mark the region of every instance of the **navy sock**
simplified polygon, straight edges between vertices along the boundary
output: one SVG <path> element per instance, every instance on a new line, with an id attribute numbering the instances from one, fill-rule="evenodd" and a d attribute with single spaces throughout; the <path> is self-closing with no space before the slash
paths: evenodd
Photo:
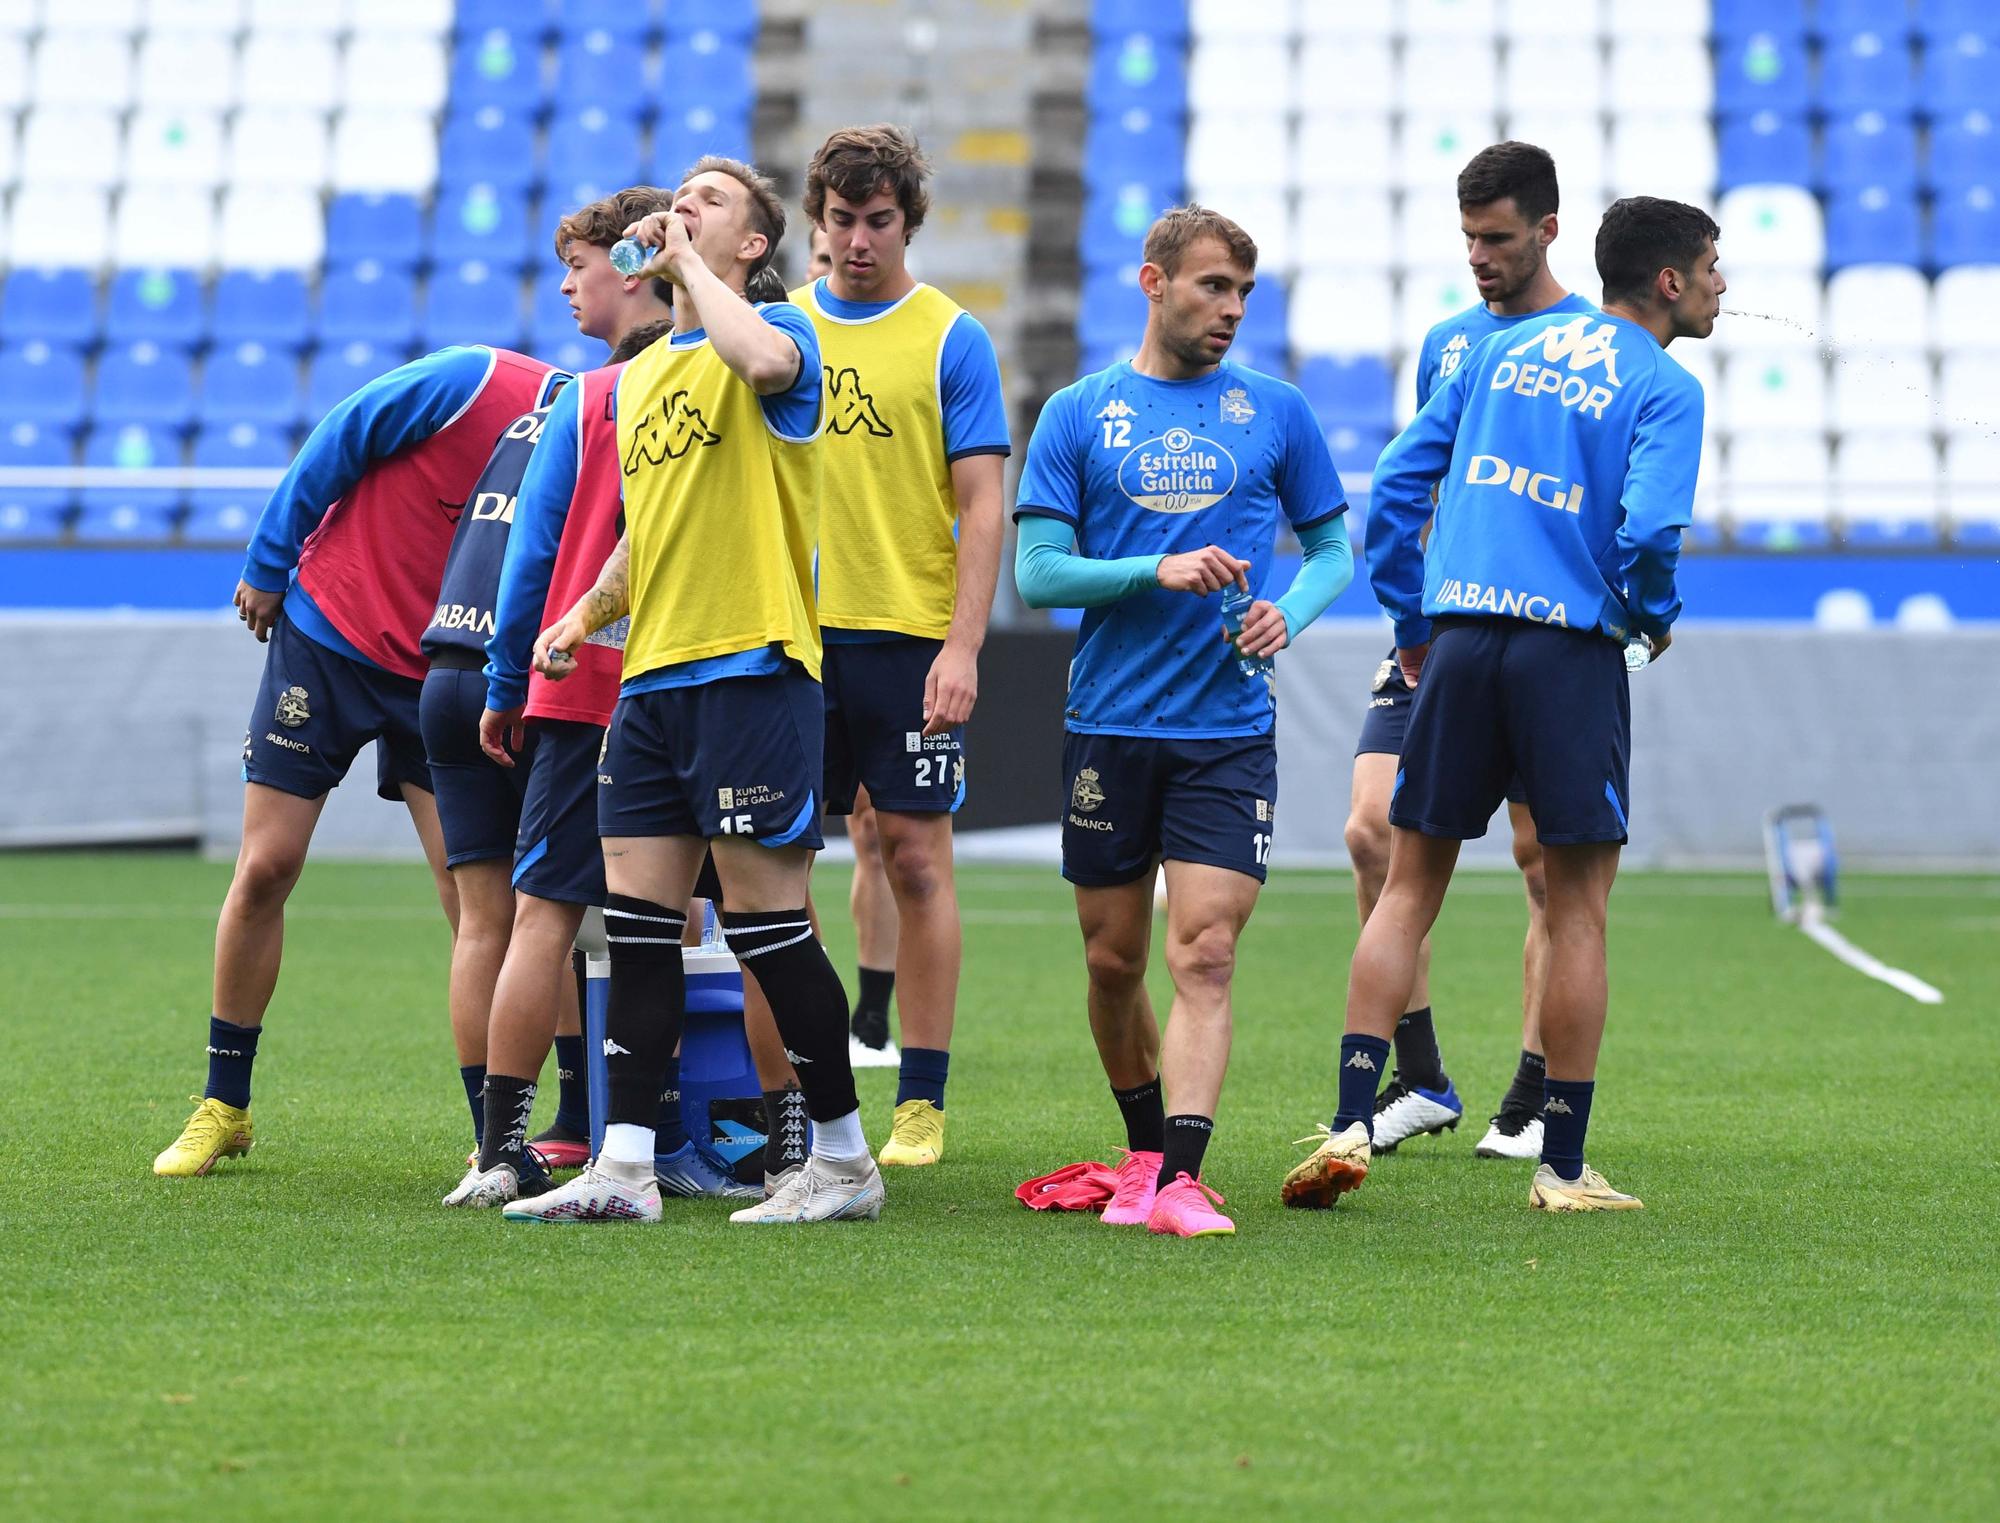
<path id="1" fill-rule="evenodd" d="M 661 1155 L 673 1153 L 689 1141 L 683 1118 L 680 1079 L 680 1059 L 677 1054 L 669 1060 L 660 1098 L 658 1119 L 655 1124 L 655 1152 Z"/>
<path id="2" fill-rule="evenodd" d="M 1342 1037 L 1339 1049 L 1338 1086 L 1338 1109 L 1331 1129 L 1337 1134 L 1358 1120 L 1365 1124 L 1372 1139 L 1374 1102 L 1390 1052 L 1391 1043 L 1380 1038 L 1358 1033 L 1347 1033 Z"/>
<path id="3" fill-rule="evenodd" d="M 1406 1013 L 1400 1018 L 1393 1037 L 1396 1066 L 1404 1083 L 1412 1088 L 1441 1092 L 1448 1082 L 1442 1064 L 1435 1034 L 1431 1007 L 1426 1006 Z"/>
<path id="4" fill-rule="evenodd" d="M 262 1027 L 240 1027 L 212 1015 L 207 1048 L 208 1074 L 204 1095 L 239 1109 L 247 1109 L 250 1103 L 251 1074 Z"/>
<path id="5" fill-rule="evenodd" d="M 1127 1135 L 1127 1149 L 1133 1152 L 1161 1152 L 1164 1148 L 1165 1117 L 1160 1079 L 1156 1078 L 1146 1084 L 1127 1090 L 1113 1088 L 1112 1092 L 1121 1112 Z"/>
<path id="6" fill-rule="evenodd" d="M 583 1035 L 557 1035 L 554 1040 L 559 1084 L 558 1108 L 554 1121 L 555 1128 L 566 1131 L 579 1139 L 587 1139 L 591 1133 Z"/>
<path id="7" fill-rule="evenodd" d="M 1192 1179 L 1199 1180 L 1205 1151 L 1214 1131 L 1212 1118 L 1189 1114 L 1166 1117 L 1162 1166 L 1156 1181 L 1156 1188 L 1165 1189 L 1183 1172 Z"/>
<path id="8" fill-rule="evenodd" d="M 896 1105 L 915 1099 L 926 1100 L 942 1111 L 950 1056 L 946 1050 L 905 1047 L 901 1052 Z"/>
<path id="9" fill-rule="evenodd" d="M 485 1064 L 475 1065 L 461 1065 L 459 1070 L 474 1123 L 475 1148 L 483 1144 L 484 1132 L 484 1091 L 486 1075 Z"/>
<path id="10" fill-rule="evenodd" d="M 1580 1177 L 1584 1162 L 1584 1147 L 1594 1090 L 1594 1081 L 1564 1081 L 1545 1078 L 1544 1137 L 1541 1159 L 1566 1181 Z"/>

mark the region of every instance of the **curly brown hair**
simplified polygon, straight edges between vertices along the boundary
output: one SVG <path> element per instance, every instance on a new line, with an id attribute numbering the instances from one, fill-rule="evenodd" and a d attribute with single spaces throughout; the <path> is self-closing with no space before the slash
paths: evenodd
<path id="1" fill-rule="evenodd" d="M 553 240 L 559 259 L 567 264 L 570 242 L 576 241 L 608 250 L 624 236 L 624 228 L 651 214 L 671 210 L 674 192 L 657 186 L 631 186 L 583 207 L 559 219 Z M 657 300 L 672 305 L 672 285 L 667 280 L 657 278 L 651 283 Z"/>
<path id="2" fill-rule="evenodd" d="M 839 129 L 827 138 L 813 157 L 806 172 L 803 207 L 810 221 L 823 226 L 826 196 L 829 189 L 850 203 L 861 204 L 885 189 L 893 192 L 905 218 L 904 235 L 906 244 L 922 224 L 929 208 L 930 162 L 913 133 L 892 123 Z"/>

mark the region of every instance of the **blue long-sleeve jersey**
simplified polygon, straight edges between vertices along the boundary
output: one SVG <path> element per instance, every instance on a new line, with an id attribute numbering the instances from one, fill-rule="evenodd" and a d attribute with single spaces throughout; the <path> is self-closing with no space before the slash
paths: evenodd
<path id="1" fill-rule="evenodd" d="M 1690 523 L 1703 426 L 1703 390 L 1643 327 L 1610 315 L 1555 313 L 1516 325 L 1481 341 L 1385 451 L 1376 469 L 1366 530 L 1366 554 L 1375 595 L 1396 624 L 1396 644 L 1407 649 L 1428 641 L 1433 616 L 1504 617 L 1598 632 L 1622 642 L 1634 631 L 1658 636 L 1669 628 L 1681 609 L 1674 581 L 1682 530 Z M 1439 491 L 1428 555 L 1419 541 L 1435 482 Z"/>

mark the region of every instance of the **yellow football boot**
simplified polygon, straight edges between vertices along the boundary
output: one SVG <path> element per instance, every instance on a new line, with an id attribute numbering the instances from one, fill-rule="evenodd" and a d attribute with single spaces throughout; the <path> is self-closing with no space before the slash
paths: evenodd
<path id="1" fill-rule="evenodd" d="M 1532 1181 L 1529 1202 L 1532 1209 L 1556 1212 L 1617 1211 L 1641 1209 L 1643 1204 L 1637 1196 L 1615 1190 L 1596 1169 L 1585 1166 L 1579 1178 L 1573 1181 L 1563 1179 L 1547 1163 L 1539 1164 Z"/>
<path id="2" fill-rule="evenodd" d="M 1313 1153 L 1287 1173 L 1281 1187 L 1281 1199 L 1287 1208 L 1327 1209 L 1333 1206 L 1341 1195 L 1358 1187 L 1367 1178 L 1372 1145 L 1366 1125 L 1355 1121 L 1338 1134 L 1322 1123 L 1311 1136 L 1295 1140 L 1295 1145 L 1312 1142 L 1317 1144 Z"/>
<path id="3" fill-rule="evenodd" d="M 202 1099 L 175 1142 L 157 1156 L 153 1164 L 154 1174 L 165 1177 L 193 1177 L 207 1174 L 220 1158 L 246 1155 L 253 1145 L 251 1113 L 248 1108 L 239 1109 L 212 1098 Z"/>
<path id="4" fill-rule="evenodd" d="M 939 1163 L 943 1154 L 945 1116 L 942 1110 L 925 1099 L 912 1099 L 896 1106 L 893 1114 L 891 1136 L 880 1152 L 877 1162 L 886 1166 L 923 1166 Z"/>

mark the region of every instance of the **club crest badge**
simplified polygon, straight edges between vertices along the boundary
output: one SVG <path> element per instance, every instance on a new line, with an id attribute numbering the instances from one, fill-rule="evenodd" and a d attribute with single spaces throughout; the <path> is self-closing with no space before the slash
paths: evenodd
<path id="1" fill-rule="evenodd" d="M 311 718 L 307 691 L 303 686 L 294 685 L 287 688 L 277 700 L 274 716 L 277 723 L 288 728 L 299 728 Z"/>
<path id="2" fill-rule="evenodd" d="M 1073 786 L 1072 805 L 1078 812 L 1089 813 L 1098 809 L 1107 797 L 1101 786 L 1099 774 L 1094 768 L 1084 768 L 1079 772 Z"/>
<path id="3" fill-rule="evenodd" d="M 1223 392 L 1218 406 L 1224 419 L 1233 424 L 1246 425 L 1256 416 L 1256 410 L 1249 400 L 1246 389 L 1236 387 Z"/>
<path id="4" fill-rule="evenodd" d="M 1397 662 L 1392 658 L 1382 660 L 1377 669 L 1371 685 L 1371 692 L 1380 692 L 1387 686 L 1396 671 Z"/>

